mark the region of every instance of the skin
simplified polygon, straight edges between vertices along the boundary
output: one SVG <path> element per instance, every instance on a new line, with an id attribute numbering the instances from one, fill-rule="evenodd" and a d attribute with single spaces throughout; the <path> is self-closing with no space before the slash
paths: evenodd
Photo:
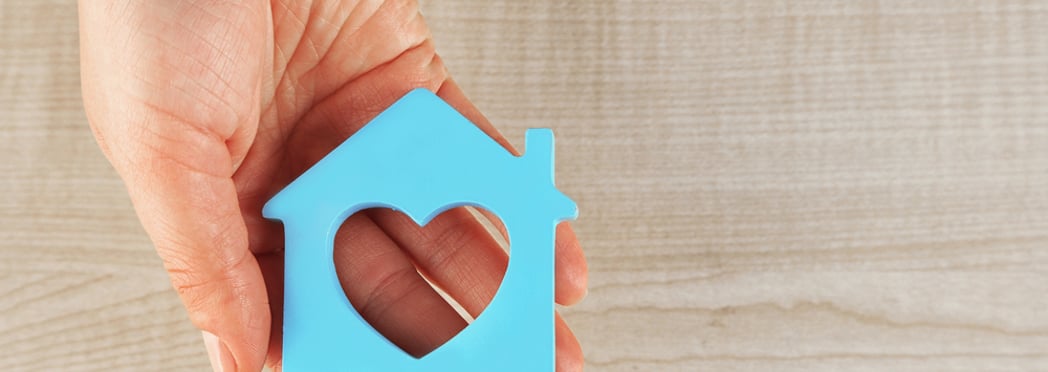
<path id="1" fill-rule="evenodd" d="M 247 1 L 164 0 L 84 1 L 79 3 L 82 81 L 85 110 L 99 145 L 125 183 L 138 216 L 151 239 L 193 323 L 202 330 L 213 367 L 225 371 L 259 371 L 265 364 L 279 370 L 283 255 L 282 226 L 261 217 L 261 207 L 266 200 L 410 89 L 422 86 L 437 93 L 502 145 L 515 152 L 449 77 L 414 1 Z M 334 259 L 347 297 L 370 323 L 408 353 L 421 356 L 443 343 L 467 324 L 424 280 L 420 272 L 455 298 L 474 317 L 493 297 L 508 261 L 507 255 L 470 212 L 459 208 L 443 214 L 422 228 L 390 210 L 371 210 L 351 216 L 337 233 Z M 557 227 L 556 301 L 563 305 L 575 304 L 586 294 L 586 263 L 571 226 L 565 223 Z M 582 370 L 582 353 L 577 341 L 559 315 L 556 323 L 557 371 Z"/>

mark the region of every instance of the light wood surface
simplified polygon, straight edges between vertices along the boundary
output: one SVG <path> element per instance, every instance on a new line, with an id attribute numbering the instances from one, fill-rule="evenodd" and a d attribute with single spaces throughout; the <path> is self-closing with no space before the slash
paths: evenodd
<path id="1" fill-rule="evenodd" d="M 485 113 L 518 145 L 526 127 L 555 127 L 558 135 L 558 184 L 579 203 L 582 213 L 577 226 L 590 261 L 592 289 L 583 304 L 563 311 L 582 342 L 590 371 L 1048 371 L 1048 1 L 701 1 L 697 0 L 507 1 L 431 0 L 423 4 L 438 45 L 454 76 Z M 92 141 L 82 110 L 78 84 L 76 7 L 73 1 L 5 0 L 0 2 L 0 348 L 0 371 L 208 370 L 199 333 L 190 324 L 131 208 L 121 183 Z"/>

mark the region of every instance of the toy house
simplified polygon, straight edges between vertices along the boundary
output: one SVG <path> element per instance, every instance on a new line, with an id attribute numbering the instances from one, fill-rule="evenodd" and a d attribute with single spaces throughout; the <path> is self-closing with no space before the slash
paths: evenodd
<path id="1" fill-rule="evenodd" d="M 553 176 L 553 133 L 547 129 L 527 130 L 524 156 L 515 157 L 433 93 L 419 88 L 408 93 L 277 194 L 264 206 L 263 215 L 283 222 L 286 237 L 283 361 L 285 371 L 553 371 L 555 346 L 554 323 L 554 226 L 561 220 L 576 218 L 576 205 L 555 188 Z M 333 262 L 333 237 L 344 220 L 357 211 L 374 207 L 387 207 L 401 211 L 421 226 L 446 209 L 464 205 L 480 206 L 498 215 L 506 226 L 512 250 L 503 282 L 487 308 L 463 331 L 436 350 L 420 358 L 410 356 L 377 332 L 355 311 L 340 286 Z"/>

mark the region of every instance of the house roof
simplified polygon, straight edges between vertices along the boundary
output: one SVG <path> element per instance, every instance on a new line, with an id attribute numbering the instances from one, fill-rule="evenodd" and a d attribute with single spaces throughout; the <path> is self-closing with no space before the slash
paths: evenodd
<path id="1" fill-rule="evenodd" d="M 498 189 L 516 189 L 525 194 L 519 196 L 527 200 L 531 191 L 552 192 L 563 217 L 574 217 L 574 203 L 554 189 L 552 174 L 552 133 L 548 130 L 531 130 L 527 132 L 526 154 L 518 159 L 436 95 L 426 89 L 417 89 L 408 93 L 283 189 L 265 205 L 263 213 L 266 217 L 279 219 L 306 211 L 319 217 L 342 212 L 351 196 L 386 201 L 367 206 L 403 207 L 406 213 L 420 223 L 426 222 L 433 215 L 413 215 L 411 212 L 428 213 L 427 208 L 438 209 L 439 205 L 429 205 L 422 199 L 427 195 L 466 201 L 469 205 L 468 200 Z M 540 174 L 533 174 L 536 165 Z"/>

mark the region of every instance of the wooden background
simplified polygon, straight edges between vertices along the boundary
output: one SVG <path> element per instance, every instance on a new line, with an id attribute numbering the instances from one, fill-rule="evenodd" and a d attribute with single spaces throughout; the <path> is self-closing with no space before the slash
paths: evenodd
<path id="1" fill-rule="evenodd" d="M 430 0 L 423 6 L 445 60 L 468 94 L 515 143 L 521 144 L 524 128 L 552 126 L 558 131 L 558 184 L 581 205 L 579 231 L 592 267 L 590 297 L 564 312 L 584 345 L 589 371 L 1048 371 L 1048 1 L 720 1 L 674 0 L 510 1 Z M 76 5 L 70 0 L 0 0 L 0 351 L 0 371 L 77 370 L 207 370 L 207 359 L 198 332 L 190 325 L 134 215 L 120 182 L 92 141 L 79 101 Z"/>

